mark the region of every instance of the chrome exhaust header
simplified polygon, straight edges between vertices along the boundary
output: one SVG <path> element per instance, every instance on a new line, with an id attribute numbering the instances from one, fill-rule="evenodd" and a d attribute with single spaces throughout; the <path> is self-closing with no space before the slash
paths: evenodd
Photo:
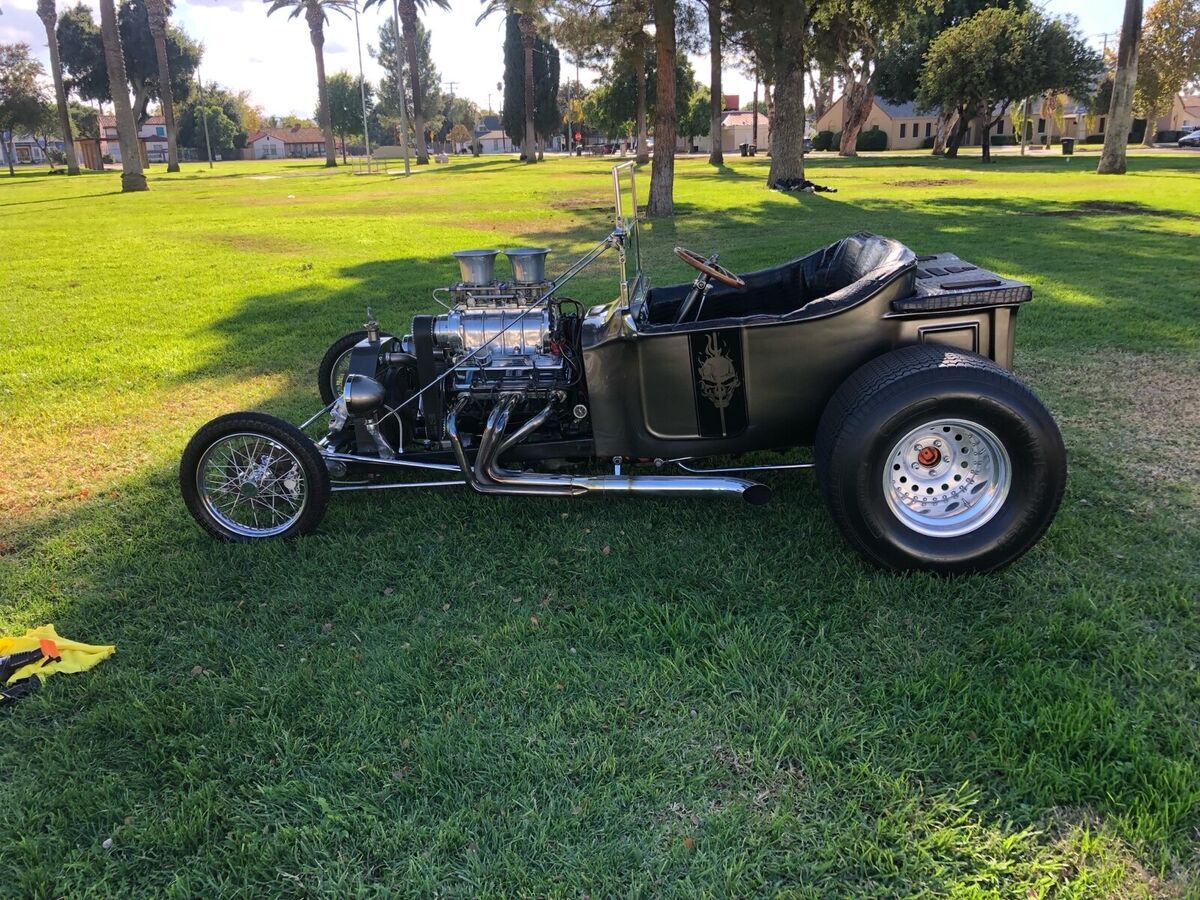
<path id="1" fill-rule="evenodd" d="M 465 480 L 479 493 L 548 496 L 577 496 L 589 493 L 608 493 L 665 496 L 740 496 L 748 502 L 757 505 L 769 502 L 771 491 L 766 485 L 741 478 L 702 476 L 620 475 L 580 476 L 521 472 L 503 467 L 497 462 L 501 455 L 536 431 L 551 414 L 554 404 L 553 400 L 510 435 L 506 435 L 509 418 L 524 396 L 518 394 L 509 394 L 501 399 L 489 415 L 473 465 L 468 462 L 457 431 L 457 415 L 465 404 L 465 398 L 458 402 L 447 417 L 446 429 Z"/>

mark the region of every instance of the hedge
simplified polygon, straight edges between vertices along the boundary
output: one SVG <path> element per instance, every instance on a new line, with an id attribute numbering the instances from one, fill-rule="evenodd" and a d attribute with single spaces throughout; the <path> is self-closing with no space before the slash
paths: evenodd
<path id="1" fill-rule="evenodd" d="M 856 151 L 881 151 L 887 149 L 887 133 L 879 129 L 860 131 L 856 141 Z M 841 139 L 841 132 L 821 131 L 813 138 L 814 150 L 836 150 L 840 147 Z"/>
<path id="2" fill-rule="evenodd" d="M 1155 142 L 1172 143 L 1177 142 L 1184 132 L 1173 130 L 1158 130 L 1155 135 Z"/>

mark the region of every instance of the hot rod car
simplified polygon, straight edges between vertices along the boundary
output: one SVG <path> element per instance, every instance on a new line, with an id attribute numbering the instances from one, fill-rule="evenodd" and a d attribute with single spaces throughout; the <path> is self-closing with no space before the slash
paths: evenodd
<path id="1" fill-rule="evenodd" d="M 318 388 L 325 407 L 299 426 L 249 411 L 219 417 L 198 430 L 181 457 L 180 486 L 188 509 L 208 533 L 232 542 L 299 535 L 316 530 L 332 492 L 465 485 L 482 494 L 573 496 L 593 493 L 739 496 L 758 505 L 771 497 L 762 473 L 815 467 L 832 518 L 854 549 L 880 566 L 950 572 L 991 570 L 1015 560 L 1042 536 L 1056 513 L 1066 480 L 1065 450 L 1054 419 L 1029 389 L 1010 373 L 1016 316 L 1032 289 L 945 253 L 919 256 L 895 240 L 862 232 L 775 267 L 739 276 L 708 257 L 680 247 L 674 252 L 698 273 L 691 283 L 652 288 L 641 267 L 634 167 L 614 167 L 615 228 L 554 281 L 546 278 L 544 247 L 507 250 L 511 278 L 496 278 L 496 250 L 459 251 L 460 282 L 445 290 L 444 313 L 414 316 L 410 333 L 398 337 L 384 331 L 369 310 L 365 326 L 333 343 L 318 368 Z M 609 249 L 616 252 L 620 271 L 616 298 L 589 308 L 561 294 L 564 284 Z M 812 445 L 812 462 L 738 459 L 754 451 L 789 451 Z"/>

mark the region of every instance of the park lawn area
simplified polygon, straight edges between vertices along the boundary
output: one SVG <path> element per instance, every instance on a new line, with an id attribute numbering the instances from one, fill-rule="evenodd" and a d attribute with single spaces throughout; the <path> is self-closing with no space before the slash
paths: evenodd
<path id="1" fill-rule="evenodd" d="M 766 509 L 706 501 L 482 498 L 463 490 L 335 496 L 319 535 L 294 542 L 232 547 L 209 540 L 186 514 L 175 483 L 179 451 L 207 418 L 243 407 L 300 419 L 315 407 L 315 367 L 326 345 L 375 310 L 386 329 L 401 330 L 456 273 L 452 249 L 545 243 L 558 268 L 606 234 L 610 184 L 605 160 L 557 159 L 529 168 L 507 158 L 455 161 L 404 178 L 328 173 L 310 163 L 187 165 L 179 175 L 151 174 L 149 194 L 120 195 L 116 175 L 0 177 L 0 635 L 51 622 L 70 638 L 118 645 L 117 655 L 87 674 L 59 677 L 0 717 L 0 896 L 486 895 L 575 897 L 748 895 L 1195 896 L 1200 892 L 1200 514 L 1200 154 L 1132 155 L 1127 177 L 1095 177 L 1094 156 L 939 160 L 916 156 L 815 160 L 808 175 L 837 194 L 783 195 L 763 189 L 768 159 L 733 159 L 719 172 L 697 158 L 677 162 L 677 218 L 645 229 L 646 267 L 657 284 L 688 278 L 670 248 L 718 249 L 736 271 L 774 264 L 862 228 L 893 236 L 921 252 L 947 251 L 1035 286 L 1035 300 L 1020 312 L 1016 367 L 1060 418 L 1072 475 L 1056 525 L 1023 560 L 995 576 L 952 578 L 886 574 L 861 563 L 840 540 L 809 474 L 771 476 L 775 497 Z M 611 260 L 567 292 L 584 300 L 606 299 L 615 288 Z"/>

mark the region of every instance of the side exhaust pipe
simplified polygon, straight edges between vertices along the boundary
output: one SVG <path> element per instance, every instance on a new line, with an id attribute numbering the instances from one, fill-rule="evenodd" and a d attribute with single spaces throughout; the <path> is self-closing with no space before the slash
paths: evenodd
<path id="1" fill-rule="evenodd" d="M 506 435 L 509 418 L 522 397 L 514 393 L 503 398 L 490 414 L 472 467 L 468 462 L 457 431 L 456 418 L 466 399 L 461 401 L 451 410 L 446 422 L 446 429 L 465 479 L 480 493 L 550 496 L 576 496 L 589 493 L 608 493 L 665 496 L 740 496 L 749 503 L 760 505 L 769 501 L 772 492 L 766 485 L 740 478 L 700 476 L 620 475 L 580 476 L 520 472 L 503 467 L 497 462 L 501 455 L 536 431 L 550 415 L 554 405 L 552 401 L 510 435 Z"/>

